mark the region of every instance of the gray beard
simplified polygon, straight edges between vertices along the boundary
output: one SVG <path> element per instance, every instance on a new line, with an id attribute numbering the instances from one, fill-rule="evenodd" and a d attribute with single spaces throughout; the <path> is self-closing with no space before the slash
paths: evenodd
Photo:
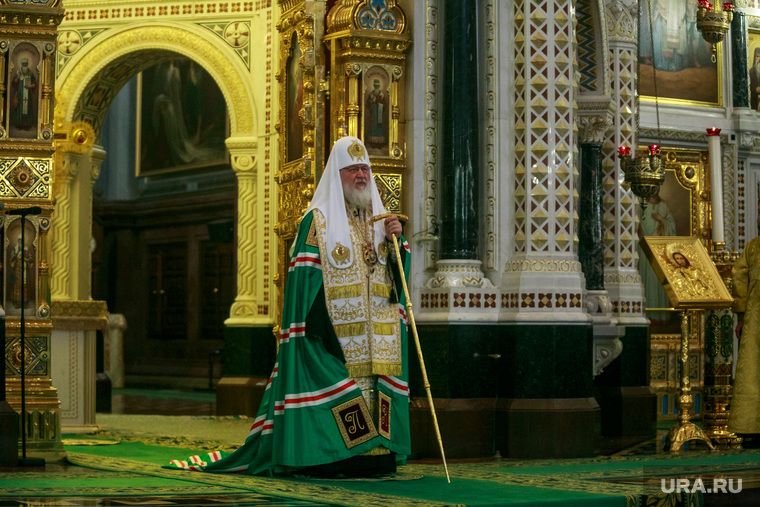
<path id="1" fill-rule="evenodd" d="M 361 190 L 357 189 L 354 187 L 348 187 L 344 186 L 343 189 L 345 199 L 348 204 L 356 207 L 362 210 L 369 208 L 371 205 L 371 193 L 368 186 Z"/>

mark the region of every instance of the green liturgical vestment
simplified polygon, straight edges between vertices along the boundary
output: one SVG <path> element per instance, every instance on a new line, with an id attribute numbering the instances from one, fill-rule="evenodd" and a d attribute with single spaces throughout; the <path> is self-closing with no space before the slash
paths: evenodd
<path id="1" fill-rule="evenodd" d="M 410 451 L 407 333 L 404 296 L 394 289 L 391 256 L 387 252 L 378 252 L 379 261 L 368 268 L 360 255 L 355 255 L 350 269 L 343 270 L 346 280 L 356 280 L 357 271 L 365 274 L 360 282 L 334 286 L 335 273 L 330 277 L 320 227 L 322 216 L 318 209 L 307 213 L 301 223 L 291 255 L 284 297 L 283 316 L 276 361 L 256 417 L 243 446 L 231 454 L 216 452 L 183 460 L 173 460 L 168 467 L 213 472 L 240 472 L 252 474 L 268 474 L 293 473 L 304 467 L 331 463 L 363 454 L 397 453 L 397 462 L 403 462 Z M 408 244 L 401 238 L 402 261 L 408 258 Z M 356 317 L 362 307 L 367 319 Z M 404 262 L 404 276 L 408 278 L 408 262 Z M 389 308 L 393 309 L 392 323 L 388 321 Z M 333 325 L 325 325 L 327 314 Z M 360 233 L 351 234 L 360 242 Z M 367 378 L 371 378 L 371 388 L 367 387 Z"/>

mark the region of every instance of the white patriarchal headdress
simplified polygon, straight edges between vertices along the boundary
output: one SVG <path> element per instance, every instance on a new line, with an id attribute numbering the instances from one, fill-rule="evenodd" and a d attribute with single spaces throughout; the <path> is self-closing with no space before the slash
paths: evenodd
<path id="1" fill-rule="evenodd" d="M 348 136 L 338 139 L 332 149 L 325 168 L 307 212 L 313 209 L 319 209 L 324 216 L 327 226 L 326 242 L 327 256 L 332 264 L 339 268 L 345 268 L 353 265 L 354 256 L 341 178 L 339 171 L 346 167 L 357 164 L 364 164 L 370 167 L 368 178 L 368 186 L 371 192 L 372 216 L 380 215 L 386 212 L 372 174 L 369 158 L 366 148 L 361 140 L 355 137 Z M 374 245 L 376 250 L 385 237 L 385 227 L 383 220 L 379 220 L 374 223 L 375 238 Z M 348 258 L 341 262 L 331 254 L 339 242 L 349 250 Z"/>

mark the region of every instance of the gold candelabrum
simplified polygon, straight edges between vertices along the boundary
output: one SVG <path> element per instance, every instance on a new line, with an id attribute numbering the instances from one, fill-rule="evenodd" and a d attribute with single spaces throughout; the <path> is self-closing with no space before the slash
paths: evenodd
<path id="1" fill-rule="evenodd" d="M 661 152 L 658 145 L 654 144 L 648 146 L 648 154 L 634 158 L 630 157 L 631 151 L 631 147 L 623 146 L 618 149 L 618 155 L 621 162 L 621 167 L 624 173 L 626 183 L 628 184 L 635 195 L 641 198 L 641 207 L 645 208 L 649 198 L 657 194 L 665 178 L 665 172 L 661 158 Z"/>
<path id="2" fill-rule="evenodd" d="M 733 3 L 728 2 L 720 4 L 717 0 L 713 5 L 707 0 L 699 0 L 697 7 L 697 18 L 696 25 L 705 40 L 712 45 L 712 61 L 716 62 L 717 44 L 721 42 L 728 30 L 733 17 Z"/>
<path id="3" fill-rule="evenodd" d="M 716 312 L 708 317 L 707 322 L 705 350 L 706 354 L 703 423 L 705 434 L 718 449 L 736 449 L 741 447 L 742 438 L 728 430 L 728 421 L 732 394 L 731 375 L 733 367 L 732 341 L 733 325 L 733 315 L 729 312 L 721 316 Z M 739 256 L 738 252 L 725 250 L 725 243 L 715 241 L 710 256 L 730 293 L 733 289 L 732 268 Z"/>

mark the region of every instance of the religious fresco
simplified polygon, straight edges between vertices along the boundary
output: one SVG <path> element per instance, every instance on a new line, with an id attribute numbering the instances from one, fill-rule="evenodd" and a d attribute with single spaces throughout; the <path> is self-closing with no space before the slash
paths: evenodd
<path id="1" fill-rule="evenodd" d="M 144 70 L 139 78 L 138 125 L 136 153 L 136 176 L 146 176 L 223 164 L 227 163 L 225 141 L 229 132 L 226 104 L 220 89 L 207 71 L 194 61 L 185 58 L 166 61 Z"/>
<path id="2" fill-rule="evenodd" d="M 696 27 L 697 0 L 650 0 L 641 4 L 640 74 L 639 79 L 642 100 L 653 100 L 655 95 L 665 102 L 718 106 L 722 106 L 721 68 L 722 62 L 721 54 L 722 48 L 718 43 L 715 63 L 711 45 L 705 41 Z M 657 79 L 655 92 L 654 71 Z"/>

